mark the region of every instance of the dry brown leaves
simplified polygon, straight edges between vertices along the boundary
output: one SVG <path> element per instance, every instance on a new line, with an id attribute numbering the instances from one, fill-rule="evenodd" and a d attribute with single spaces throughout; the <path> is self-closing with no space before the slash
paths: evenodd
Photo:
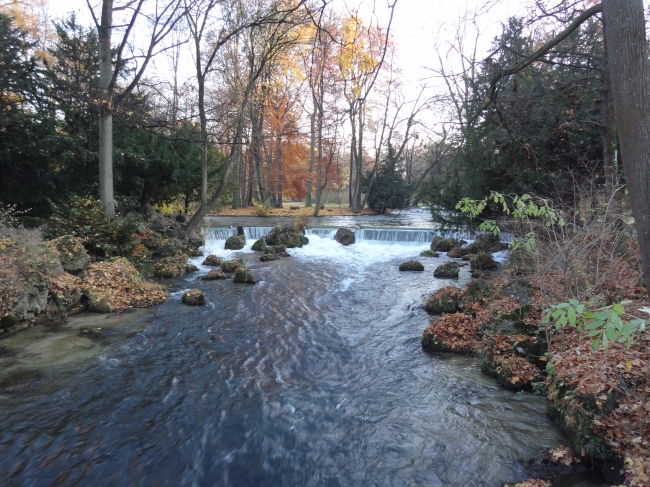
<path id="1" fill-rule="evenodd" d="M 431 336 L 436 342 L 441 342 L 444 347 L 456 351 L 472 351 L 477 349 L 479 345 L 478 331 L 479 327 L 479 323 L 471 317 L 462 313 L 455 313 L 451 314 L 446 314 L 431 323 L 424 331 L 424 336 Z"/>
<path id="2" fill-rule="evenodd" d="M 551 487 L 551 482 L 539 479 L 531 479 L 525 481 L 514 484 L 505 484 L 504 487 Z"/>
<path id="3" fill-rule="evenodd" d="M 161 304 L 167 300 L 167 292 L 163 286 L 151 283 L 143 282 L 137 269 L 126 259 L 121 258 L 110 262 L 99 262 L 88 265 L 83 282 L 83 287 L 90 290 L 100 299 L 105 299 L 107 303 L 117 311 L 123 311 L 130 308 L 144 307 Z"/>
<path id="4" fill-rule="evenodd" d="M 452 296 L 457 297 L 460 293 L 460 289 L 454 286 L 446 286 L 436 291 L 431 297 L 430 297 L 428 301 L 438 300 L 442 297 L 447 296 Z"/>
<path id="5" fill-rule="evenodd" d="M 313 217 L 314 207 L 307 207 L 297 204 L 294 206 L 299 206 L 299 210 L 292 210 L 288 207 L 293 205 L 288 204 L 282 208 L 269 208 L 267 216 L 271 217 L 284 216 L 292 217 L 299 216 Z M 344 216 L 367 215 L 373 215 L 378 213 L 374 210 L 366 209 L 359 213 L 353 213 L 350 208 L 342 206 L 340 207 L 327 207 L 323 210 L 319 210 L 319 216 Z M 256 213 L 257 207 L 246 207 L 237 209 L 223 208 L 218 214 L 218 216 L 258 216 Z"/>
<path id="6" fill-rule="evenodd" d="M 580 461 L 577 457 L 572 454 L 570 450 L 562 445 L 561 444 L 558 448 L 549 450 L 550 457 L 553 462 L 560 463 L 564 465 L 569 466 L 575 463 L 580 463 Z"/>

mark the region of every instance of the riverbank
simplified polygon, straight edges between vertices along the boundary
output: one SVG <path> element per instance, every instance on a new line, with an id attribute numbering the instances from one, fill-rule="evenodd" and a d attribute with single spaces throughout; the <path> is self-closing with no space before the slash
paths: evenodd
<path id="1" fill-rule="evenodd" d="M 482 272 L 481 278 L 472 282 L 463 290 L 450 286 L 439 290 L 428 299 L 425 308 L 436 316 L 424 331 L 422 341 L 423 348 L 439 353 L 473 353 L 481 358 L 481 372 L 497 379 L 500 384 L 508 389 L 545 394 L 549 403 L 549 413 L 570 438 L 571 458 L 580 459 L 609 480 L 631 486 L 650 485 L 650 368 L 650 330 L 640 330 L 631 346 L 611 340 L 607 347 L 595 346 L 593 334 L 582 326 L 560 326 L 543 322 L 543 312 L 550 304 L 569 301 L 561 275 L 549 271 L 544 273 L 521 264 L 521 252 L 517 252 L 504 267 L 494 272 Z M 647 317 L 641 312 L 634 311 L 648 304 L 647 289 L 639 286 L 638 265 L 638 245 L 630 238 L 616 274 L 592 298 L 595 303 L 609 304 L 623 302 L 630 315 L 627 319 Z"/>
<path id="2" fill-rule="evenodd" d="M 212 213 L 207 216 L 251 217 L 275 217 L 279 216 L 294 217 L 298 216 L 303 217 L 312 217 L 314 212 L 314 207 L 307 207 L 302 203 L 298 203 L 292 204 L 284 204 L 283 208 L 261 208 L 257 206 L 252 206 L 234 209 L 225 207 L 221 209 L 218 213 Z M 380 214 L 377 211 L 366 208 L 362 212 L 354 213 L 348 206 L 326 205 L 324 209 L 319 210 L 319 216 L 347 216 L 370 215 Z"/>

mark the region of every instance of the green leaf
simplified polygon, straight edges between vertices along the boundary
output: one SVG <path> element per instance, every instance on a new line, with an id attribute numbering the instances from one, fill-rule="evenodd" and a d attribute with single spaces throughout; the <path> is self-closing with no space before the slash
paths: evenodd
<path id="1" fill-rule="evenodd" d="M 592 349 L 595 351 L 597 351 L 600 347 L 600 342 L 601 342 L 600 338 L 596 339 L 595 339 L 592 345 Z"/>
<path id="2" fill-rule="evenodd" d="M 608 323 L 605 327 L 606 333 L 607 338 L 612 341 L 616 341 L 617 335 L 616 331 L 612 325 Z"/>
<path id="3" fill-rule="evenodd" d="M 575 326 L 576 322 L 576 313 L 574 308 L 570 307 L 567 311 L 567 315 L 569 323 L 573 326 Z"/>

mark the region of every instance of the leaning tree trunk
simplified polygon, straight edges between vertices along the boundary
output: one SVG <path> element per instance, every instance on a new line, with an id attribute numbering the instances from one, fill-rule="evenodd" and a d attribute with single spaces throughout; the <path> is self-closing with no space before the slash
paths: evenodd
<path id="1" fill-rule="evenodd" d="M 113 112 L 111 83 L 113 75 L 111 41 L 112 22 L 113 0 L 103 0 L 101 23 L 99 30 L 99 53 L 101 102 L 99 120 L 99 192 L 100 200 L 103 205 L 108 216 L 115 216 L 115 208 L 113 188 L 113 163 L 112 159 L 113 139 L 112 118 Z"/>
<path id="2" fill-rule="evenodd" d="M 650 66 L 645 31 L 643 0 L 603 0 L 603 14 L 605 22 L 605 35 L 607 39 L 607 52 L 616 122 L 624 170 L 633 209 L 633 213 L 641 252 L 644 279 L 647 285 L 650 278 Z"/>

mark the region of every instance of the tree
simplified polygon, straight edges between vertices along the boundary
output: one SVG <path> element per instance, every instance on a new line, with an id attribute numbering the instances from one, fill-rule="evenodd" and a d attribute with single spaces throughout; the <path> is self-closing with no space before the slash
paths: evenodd
<path id="1" fill-rule="evenodd" d="M 388 209 L 400 209 L 405 207 L 408 201 L 408 197 L 409 191 L 402 176 L 397 169 L 398 157 L 397 152 L 389 141 L 385 164 L 377 173 L 376 179 L 370 184 L 370 193 L 368 199 L 368 203 L 370 207 L 383 213 Z"/>
<path id="2" fill-rule="evenodd" d="M 140 55 L 133 55 L 130 60 L 140 59 L 140 64 L 135 66 L 132 80 L 116 95 L 117 83 L 126 65 L 125 55 L 136 23 L 143 15 L 144 0 L 136 0 L 126 1 L 122 6 L 114 7 L 114 0 L 103 0 L 99 21 L 89 0 L 86 0 L 99 34 L 100 92 L 99 115 L 99 188 L 100 200 L 104 206 L 108 216 L 115 216 L 115 207 L 113 181 L 113 114 L 120 102 L 128 97 L 138 85 L 157 48 L 180 20 L 181 4 L 180 0 L 168 0 L 166 4 L 161 0 L 156 0 L 152 15 L 145 16 L 150 24 L 150 33 L 148 43 Z M 125 30 L 115 53 L 115 62 L 113 63 L 112 33 L 115 28 L 113 21 L 113 12 L 131 10 L 131 15 L 127 17 Z"/>

